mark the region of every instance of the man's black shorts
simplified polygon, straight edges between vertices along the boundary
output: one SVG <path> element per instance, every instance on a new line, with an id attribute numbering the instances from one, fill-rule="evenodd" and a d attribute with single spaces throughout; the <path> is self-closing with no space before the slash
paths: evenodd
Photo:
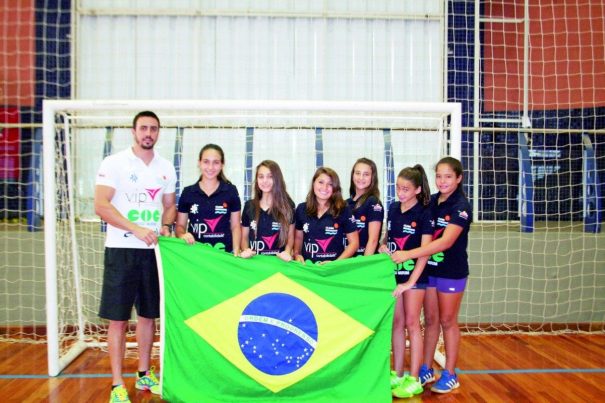
<path id="1" fill-rule="evenodd" d="M 159 318 L 159 282 L 154 249 L 105 248 L 103 283 L 99 316 L 108 320 L 124 321 L 130 319 L 133 305 L 135 306 L 138 315 L 147 318 Z"/>

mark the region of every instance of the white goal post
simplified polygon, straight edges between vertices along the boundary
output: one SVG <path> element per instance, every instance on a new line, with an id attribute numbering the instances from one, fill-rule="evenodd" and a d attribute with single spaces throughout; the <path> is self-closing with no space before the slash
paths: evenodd
<path id="1" fill-rule="evenodd" d="M 238 188 L 243 202 L 249 196 L 254 166 L 263 159 L 274 159 L 281 165 L 291 195 L 298 204 L 307 190 L 315 167 L 322 165 L 331 166 L 339 173 L 344 197 L 348 197 L 349 170 L 358 157 L 374 158 L 382 174 L 380 182 L 386 206 L 394 196 L 394 178 L 401 168 L 419 163 L 430 173 L 435 162 L 445 154 L 461 158 L 461 105 L 457 103 L 442 103 L 239 100 L 130 100 L 119 101 L 44 100 L 43 107 L 44 220 L 48 362 L 49 375 L 56 376 L 87 347 L 104 345 L 104 324 L 96 317 L 102 272 L 103 229 L 92 207 L 95 171 L 104 155 L 131 144 L 130 126 L 133 117 L 138 111 L 151 110 L 160 116 L 162 130 L 158 144 L 163 146 L 160 154 L 175 162 L 179 179 L 177 193 L 197 177 L 197 151 L 206 143 L 217 143 L 225 149 L 227 175 Z"/>

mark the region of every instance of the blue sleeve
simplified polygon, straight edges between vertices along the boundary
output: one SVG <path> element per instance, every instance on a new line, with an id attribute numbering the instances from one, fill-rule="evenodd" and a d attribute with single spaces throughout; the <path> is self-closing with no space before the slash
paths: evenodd
<path id="1" fill-rule="evenodd" d="M 451 218 L 449 223 L 452 224 L 457 225 L 465 229 L 469 227 L 472 220 L 472 212 L 469 204 L 465 201 L 460 201 L 453 206 L 451 213 Z"/>
<path id="2" fill-rule="evenodd" d="M 368 200 L 368 213 L 367 221 L 370 222 L 377 221 L 382 222 L 384 218 L 384 209 L 381 202 L 374 197 L 370 197 Z"/>
<path id="3" fill-rule="evenodd" d="M 250 213 L 253 209 L 252 208 L 252 202 L 253 201 L 250 200 L 246 201 L 242 212 L 241 221 L 241 225 L 245 227 L 250 227 L 251 218 Z"/>
<path id="4" fill-rule="evenodd" d="M 420 223 L 421 227 L 420 231 L 421 235 L 432 235 L 434 232 L 434 221 L 432 218 L 432 214 L 431 210 L 427 207 L 426 209 L 425 207 L 420 218 Z"/>
<path id="5" fill-rule="evenodd" d="M 295 224 L 296 218 L 296 207 L 293 201 L 291 200 L 289 200 L 289 205 L 292 210 L 292 213 L 291 220 L 290 224 Z"/>
<path id="6" fill-rule="evenodd" d="M 303 230 L 304 220 L 306 215 L 305 210 L 306 208 L 305 203 L 302 203 L 297 206 L 295 213 L 295 229 L 298 230 Z"/>
<path id="7" fill-rule="evenodd" d="M 341 213 L 339 217 L 340 222 L 343 227 L 343 233 L 348 234 L 357 231 L 357 227 L 355 221 L 355 219 L 349 206 L 346 206 Z"/>
<path id="8" fill-rule="evenodd" d="M 178 212 L 181 213 L 189 213 L 191 205 L 190 201 L 188 195 L 189 197 L 188 187 L 184 188 L 180 196 L 178 206 Z"/>
<path id="9" fill-rule="evenodd" d="M 233 184 L 232 186 L 231 199 L 232 199 L 230 203 L 229 204 L 229 211 L 232 212 L 236 212 L 241 211 L 241 203 L 237 189 Z"/>

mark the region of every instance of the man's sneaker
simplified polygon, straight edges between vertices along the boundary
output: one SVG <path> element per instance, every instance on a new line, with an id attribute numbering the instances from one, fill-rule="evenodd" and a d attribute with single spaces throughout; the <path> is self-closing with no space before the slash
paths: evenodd
<path id="1" fill-rule="evenodd" d="M 424 390 L 420 382 L 417 378 L 410 376 L 406 376 L 400 384 L 392 390 L 393 397 L 402 398 L 407 398 L 423 393 Z"/>
<path id="2" fill-rule="evenodd" d="M 444 369 L 442 372 L 441 377 L 430 390 L 437 393 L 448 393 L 460 386 L 458 382 L 457 377 L 455 373 L 451 374 L 450 375 L 449 371 Z"/>
<path id="3" fill-rule="evenodd" d="M 423 364 L 420 369 L 419 374 L 419 378 L 420 382 L 423 386 L 428 383 L 436 381 L 435 380 L 434 374 L 434 370 L 433 368 L 429 368 L 427 365 Z"/>
<path id="4" fill-rule="evenodd" d="M 130 403 L 130 399 L 129 398 L 128 393 L 124 385 L 119 385 L 112 389 L 109 402 L 112 403 Z"/>
<path id="5" fill-rule="evenodd" d="M 154 367 L 150 368 L 143 377 L 139 377 L 138 372 L 136 374 L 136 380 L 135 387 L 140 390 L 148 390 L 152 392 L 150 393 L 156 394 L 160 394 L 160 389 L 159 382 L 157 378 L 154 373 Z"/>

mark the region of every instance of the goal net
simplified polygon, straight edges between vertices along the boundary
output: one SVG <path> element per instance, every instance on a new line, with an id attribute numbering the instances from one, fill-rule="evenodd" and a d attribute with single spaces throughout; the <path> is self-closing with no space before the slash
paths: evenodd
<path id="1" fill-rule="evenodd" d="M 346 198 L 352 165 L 360 156 L 375 160 L 379 171 L 383 202 L 387 208 L 395 197 L 394 182 L 400 168 L 421 163 L 432 176 L 434 164 L 444 155 L 460 156 L 460 105 L 451 103 L 404 103 L 261 101 L 44 101 L 44 141 L 45 225 L 49 374 L 56 375 L 86 347 L 104 345 L 107 324 L 97 317 L 103 270 L 104 227 L 94 212 L 93 200 L 96 171 L 105 156 L 132 145 L 131 123 L 134 115 L 140 110 L 153 110 L 160 118 L 162 127 L 156 151 L 173 162 L 177 171 L 177 197 L 185 186 L 195 182 L 199 176 L 197 164 L 199 150 L 207 143 L 219 144 L 225 151 L 225 174 L 238 188 L 242 202 L 251 197 L 254 169 L 261 160 L 273 159 L 281 166 L 290 195 L 297 204 L 305 200 L 315 168 L 327 165 L 338 172 Z"/>

